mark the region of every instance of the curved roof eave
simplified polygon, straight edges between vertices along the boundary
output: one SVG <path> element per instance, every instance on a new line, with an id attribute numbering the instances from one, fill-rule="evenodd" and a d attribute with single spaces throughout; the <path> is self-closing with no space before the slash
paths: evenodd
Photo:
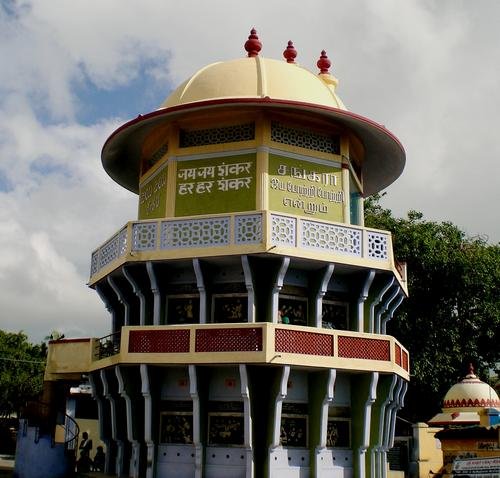
<path id="1" fill-rule="evenodd" d="M 140 146 L 145 135 L 156 125 L 165 119 L 173 119 L 188 112 L 219 108 L 241 106 L 252 106 L 279 109 L 290 109 L 307 112 L 332 119 L 352 130 L 362 142 L 365 148 L 364 177 L 364 195 L 368 196 L 382 190 L 398 178 L 404 169 L 405 161 L 405 152 L 401 143 L 391 132 L 381 125 L 367 118 L 348 111 L 322 105 L 293 101 L 266 98 L 229 98 L 209 100 L 178 105 L 157 110 L 129 121 L 114 131 L 104 144 L 101 155 L 103 166 L 112 179 L 130 191 L 138 193 Z"/>
<path id="2" fill-rule="evenodd" d="M 479 413 L 470 411 L 465 412 L 460 412 L 455 415 L 450 412 L 439 413 L 432 418 L 427 423 L 432 426 L 443 426 L 452 424 L 467 425 L 475 424 L 479 424 L 480 420 Z"/>

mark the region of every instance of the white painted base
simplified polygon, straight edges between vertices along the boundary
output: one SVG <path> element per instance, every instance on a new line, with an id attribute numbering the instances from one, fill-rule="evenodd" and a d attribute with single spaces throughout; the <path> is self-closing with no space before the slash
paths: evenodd
<path id="1" fill-rule="evenodd" d="M 295 449 L 289 448 L 276 448 L 270 451 L 269 463 L 270 475 L 274 478 L 309 478 L 310 474 L 309 450 L 300 448 Z"/>
<path id="2" fill-rule="evenodd" d="M 247 456 L 249 456 L 246 448 L 230 447 L 206 447 L 205 464 L 205 478 L 247 478 Z"/>
<path id="3" fill-rule="evenodd" d="M 192 445 L 158 445 L 158 456 L 156 470 L 157 470 L 156 477 L 159 478 L 195 478 L 195 447 Z"/>
<path id="4" fill-rule="evenodd" d="M 352 450 L 325 449 L 317 450 L 316 457 L 317 478 L 353 478 L 353 471 Z"/>

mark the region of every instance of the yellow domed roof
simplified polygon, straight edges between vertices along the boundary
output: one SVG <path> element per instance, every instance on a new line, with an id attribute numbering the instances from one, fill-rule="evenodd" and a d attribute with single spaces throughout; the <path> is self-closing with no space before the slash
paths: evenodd
<path id="1" fill-rule="evenodd" d="M 330 122 L 335 128 L 341 126 L 358 138 L 365 149 L 362 162 L 363 194 L 368 196 L 382 190 L 400 176 L 406 163 L 404 148 L 396 137 L 382 125 L 347 110 L 335 91 L 338 82 L 329 72 L 330 63 L 324 50 L 317 64 L 321 72 L 316 75 L 293 62 L 293 56 L 283 54 L 288 61 L 268 59 L 258 56 L 259 47 L 252 51 L 258 41 L 251 34 L 253 44 L 247 49 L 248 57 L 211 64 L 201 69 L 172 92 L 157 110 L 137 117 L 118 128 L 107 140 L 102 151 L 102 160 L 104 168 L 113 179 L 126 188 L 137 193 L 139 189 L 139 161 L 143 139 L 157 126 L 199 113 L 209 115 L 212 111 L 233 110 L 240 108 L 265 110 L 314 117 Z"/>
<path id="2" fill-rule="evenodd" d="M 466 377 L 459 382 L 455 384 L 449 389 L 444 398 L 442 412 L 433 417 L 428 423 L 432 425 L 465 425 L 476 424 L 480 422 L 479 412 L 485 408 L 500 408 L 500 400 L 495 390 L 486 383 L 481 381 L 473 372 L 472 365 Z"/>
<path id="3" fill-rule="evenodd" d="M 201 101 L 227 99 L 260 98 L 268 98 L 276 100 L 296 101 L 346 110 L 345 106 L 335 92 L 337 80 L 329 74 L 322 74 L 316 75 L 294 63 L 265 58 L 256 56 L 215 63 L 204 67 L 183 83 L 161 104 L 161 108 L 167 108 Z"/>
<path id="4" fill-rule="evenodd" d="M 464 379 L 451 387 L 445 396 L 443 402 L 443 409 L 453 409 L 457 410 L 482 408 L 487 407 L 500 407 L 500 400 L 495 390 L 486 383 L 481 381 L 471 370 Z"/>

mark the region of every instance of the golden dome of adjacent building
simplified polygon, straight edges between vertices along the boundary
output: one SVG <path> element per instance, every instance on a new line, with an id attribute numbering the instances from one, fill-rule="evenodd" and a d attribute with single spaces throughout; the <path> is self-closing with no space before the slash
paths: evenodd
<path id="1" fill-rule="evenodd" d="M 470 366 L 468 374 L 459 382 L 455 384 L 449 389 L 444 398 L 442 412 L 438 414 L 428 422 L 432 425 L 441 425 L 462 424 L 460 425 L 476 424 L 480 422 L 479 412 L 485 408 L 500 408 L 500 400 L 495 390 L 486 383 L 480 380 L 474 373 L 472 366 Z"/>

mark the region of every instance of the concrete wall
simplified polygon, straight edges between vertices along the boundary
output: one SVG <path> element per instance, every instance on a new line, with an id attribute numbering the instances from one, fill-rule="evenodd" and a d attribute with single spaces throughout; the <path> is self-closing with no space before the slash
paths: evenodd
<path id="1" fill-rule="evenodd" d="M 16 458 L 14 472 L 14 477 L 19 478 L 62 478 L 68 476 L 74 465 L 72 460 L 66 455 L 64 444 L 53 444 L 51 437 L 46 435 L 37 436 L 37 428 L 25 426 L 25 421 L 20 419 L 20 426 L 17 439 Z"/>
<path id="2" fill-rule="evenodd" d="M 45 373 L 45 380 L 50 380 L 57 379 L 57 375 L 64 374 L 75 375 L 75 378 L 79 378 L 81 373 L 88 373 L 92 359 L 92 351 L 93 343 L 91 339 L 68 339 L 64 340 L 50 341 L 48 349 L 47 363 Z M 70 376 L 65 378 L 72 378 Z"/>
<path id="3" fill-rule="evenodd" d="M 410 465 L 410 478 L 417 478 L 426 477 L 430 476 L 430 472 L 436 473 L 443 467 L 443 455 L 440 441 L 433 436 L 442 429 L 431 427 L 424 423 L 418 423 L 413 425 L 413 437 L 414 443 Z"/>

